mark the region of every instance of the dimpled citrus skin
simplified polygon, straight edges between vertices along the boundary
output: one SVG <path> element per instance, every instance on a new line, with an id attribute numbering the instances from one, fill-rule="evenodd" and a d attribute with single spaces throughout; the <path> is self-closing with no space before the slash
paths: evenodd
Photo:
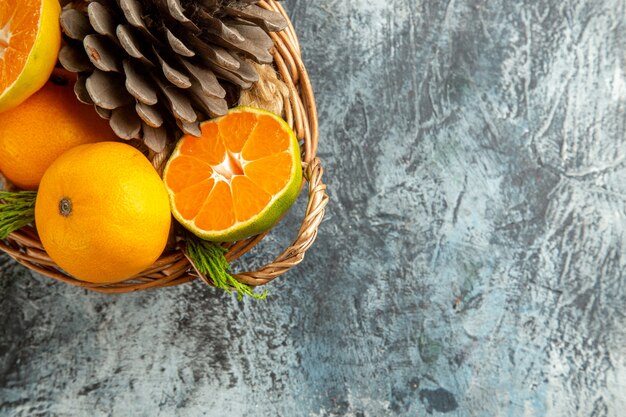
<path id="1" fill-rule="evenodd" d="M 0 89 L 0 113 L 8 110 L 17 106 L 38 90 L 45 84 L 55 65 L 61 44 L 61 31 L 59 21 L 61 8 L 58 0 L 29 1 L 21 0 L 2 0 L 5 4 L 4 12 L 13 16 L 12 21 L 8 26 L 12 33 L 10 46 L 20 53 L 27 51 L 28 55 L 24 63 L 20 64 L 5 50 L 4 61 L 0 67 L 0 73 L 10 73 L 8 67 L 18 64 L 24 67 L 16 69 L 21 70 L 16 79 L 12 80 L 11 84 Z M 22 14 L 29 13 L 28 8 L 40 5 L 38 21 L 32 22 L 32 16 L 38 13 L 33 13 L 25 19 L 15 15 L 16 10 Z M 13 45 L 22 33 L 34 34 L 34 38 L 32 44 Z M 33 27 L 23 27 L 25 20 Z M 0 27 L 8 23 L 0 21 Z"/>
<path id="2" fill-rule="evenodd" d="M 66 85 L 57 85 L 50 81 L 40 90 L 16 108 L 0 114 L 0 171 L 15 185 L 23 189 L 36 189 L 45 171 L 55 159 L 67 150 L 78 145 L 116 139 L 115 135 L 106 121 L 100 118 L 91 106 L 79 102 L 73 91 L 73 82 L 66 80 Z"/>
<path id="3" fill-rule="evenodd" d="M 110 283 L 124 280 L 143 271 L 157 260 L 167 243 L 171 221 L 167 191 L 158 174 L 144 155 L 130 145 L 114 142 L 102 142 L 78 146 L 66 152 L 53 163 L 43 177 L 36 201 L 35 216 L 36 226 L 43 245 L 52 260 L 65 271 L 80 280 L 97 283 Z M 71 201 L 71 211 L 67 216 L 67 201 Z M 64 202 L 66 211 L 61 210 Z"/>

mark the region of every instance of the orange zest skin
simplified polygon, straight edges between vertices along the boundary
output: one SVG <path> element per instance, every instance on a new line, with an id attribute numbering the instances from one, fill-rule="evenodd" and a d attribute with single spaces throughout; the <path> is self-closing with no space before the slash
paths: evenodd
<path id="1" fill-rule="evenodd" d="M 284 121 L 274 114 L 251 108 L 242 107 L 231 110 L 226 116 L 206 122 L 201 127 L 202 133 L 201 137 L 186 136 L 181 139 L 164 170 L 164 180 L 170 196 L 170 202 L 174 216 L 186 227 L 199 236 L 209 240 L 232 241 L 260 232 L 272 226 L 297 197 L 302 179 L 302 171 L 297 140 L 294 133 Z"/>

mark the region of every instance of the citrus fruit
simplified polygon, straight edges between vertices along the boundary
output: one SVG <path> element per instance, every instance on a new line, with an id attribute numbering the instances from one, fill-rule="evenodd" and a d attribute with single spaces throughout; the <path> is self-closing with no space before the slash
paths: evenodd
<path id="1" fill-rule="evenodd" d="M 56 63 L 61 41 L 61 33 L 59 19 L 61 8 L 58 0 L 1 0 L 0 5 L 0 112 L 15 107 L 43 86 L 53 69 Z"/>
<path id="2" fill-rule="evenodd" d="M 266 231 L 281 217 L 297 198 L 302 183 L 302 170 L 298 140 L 286 122 L 275 114 L 248 107 L 237 107 L 226 115 L 201 124 L 201 137 L 185 136 L 179 141 L 164 170 L 164 179 L 169 195 L 173 216 L 186 228 L 203 239 L 214 241 L 234 241 Z"/>
<path id="3" fill-rule="evenodd" d="M 159 176 L 145 156 L 132 146 L 117 142 L 102 142 L 77 146 L 67 151 L 56 160 L 45 173 L 38 192 L 35 208 L 35 222 L 42 244 L 52 260 L 65 271 L 80 280 L 97 283 L 107 283 L 121 281 L 139 273 L 151 265 L 160 256 L 168 240 L 171 218 L 167 193 Z"/>
<path id="4" fill-rule="evenodd" d="M 73 83 L 68 72 L 60 72 L 51 79 L 65 85 L 58 85 L 49 80 L 41 89 L 19 106 L 0 114 L 0 171 L 15 185 L 24 189 L 36 189 L 45 171 L 55 159 L 65 151 L 77 145 L 106 140 L 115 140 L 115 136 L 107 122 L 99 117 L 92 107 L 79 102 L 73 91 Z"/>

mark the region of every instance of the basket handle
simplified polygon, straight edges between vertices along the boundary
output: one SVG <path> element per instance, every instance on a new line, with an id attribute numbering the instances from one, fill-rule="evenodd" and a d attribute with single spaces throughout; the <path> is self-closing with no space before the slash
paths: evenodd
<path id="1" fill-rule="evenodd" d="M 305 215 L 297 237 L 291 245 L 282 252 L 274 261 L 255 271 L 238 273 L 233 275 L 240 282 L 253 286 L 263 285 L 286 272 L 286 271 L 302 262 L 305 253 L 315 240 L 318 228 L 324 216 L 325 208 L 329 200 L 326 190 L 326 185 L 322 183 L 323 169 L 319 158 L 314 158 L 310 163 L 304 163 L 304 177 L 309 182 L 308 195 L 308 203 Z"/>

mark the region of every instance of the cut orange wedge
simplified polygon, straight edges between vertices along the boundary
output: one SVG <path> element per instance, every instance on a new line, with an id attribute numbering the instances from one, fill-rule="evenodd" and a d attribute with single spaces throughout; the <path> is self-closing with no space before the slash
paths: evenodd
<path id="1" fill-rule="evenodd" d="M 59 21 L 60 11 L 60 5 L 58 0 L 1 0 L 0 5 L 0 112 L 10 109 L 20 104 L 43 86 L 48 79 L 56 63 L 61 41 L 61 33 Z"/>
<path id="2" fill-rule="evenodd" d="M 277 115 L 263 110 L 247 107 L 237 107 L 224 116 L 201 124 L 201 137 L 185 136 L 179 141 L 164 170 L 164 181 L 169 194 L 171 209 L 174 216 L 184 227 L 203 239 L 222 242 L 239 240 L 262 232 L 271 228 L 296 200 L 302 184 L 302 168 L 298 141 L 294 133 L 285 121 Z"/>

